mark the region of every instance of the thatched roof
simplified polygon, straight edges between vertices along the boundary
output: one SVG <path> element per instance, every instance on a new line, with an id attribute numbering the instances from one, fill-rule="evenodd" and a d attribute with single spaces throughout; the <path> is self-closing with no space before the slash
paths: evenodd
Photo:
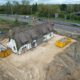
<path id="1" fill-rule="evenodd" d="M 20 32 L 15 34 L 13 38 L 14 38 L 17 44 L 18 48 L 18 49 L 23 45 L 28 43 L 32 41 L 31 37 L 29 36 L 29 32 L 25 31 L 27 32 Z"/>
<path id="2" fill-rule="evenodd" d="M 46 34 L 53 31 L 54 29 L 52 24 L 46 23 L 41 24 L 36 26 L 40 29 L 37 31 L 39 31 L 44 34 Z"/>
<path id="3" fill-rule="evenodd" d="M 52 32 L 54 30 L 53 25 L 47 24 L 46 26 L 49 31 Z"/>
<path id="4" fill-rule="evenodd" d="M 45 22 L 47 23 L 42 23 L 44 24 L 37 25 L 37 29 L 38 33 L 42 34 L 42 35 L 46 34 L 50 32 L 54 32 L 54 24 L 53 23 Z"/>
<path id="5" fill-rule="evenodd" d="M 29 40 L 30 39 L 25 37 L 25 33 L 24 32 L 20 32 L 22 33 L 18 33 L 20 34 L 18 35 L 21 43 L 23 44 Z"/>
<path id="6" fill-rule="evenodd" d="M 25 27 L 24 28 L 22 27 L 18 28 L 20 27 L 16 28 L 13 29 L 13 33 L 12 37 L 16 40 L 18 47 L 18 48 L 25 44 L 29 42 L 32 42 L 34 40 L 32 39 L 37 39 L 45 34 L 49 33 L 49 32 L 53 31 L 53 26 L 49 25 L 50 24 L 46 24 L 42 23 L 44 24 L 36 25 L 37 26 L 33 28 Z"/>
<path id="7" fill-rule="evenodd" d="M 25 31 L 24 34 L 25 37 L 28 42 L 31 42 L 32 41 L 31 37 L 29 33 L 29 31 Z"/>
<path id="8" fill-rule="evenodd" d="M 35 29 L 31 29 L 30 31 L 29 29 L 29 35 L 30 35 L 32 39 L 38 38 L 39 36 Z"/>

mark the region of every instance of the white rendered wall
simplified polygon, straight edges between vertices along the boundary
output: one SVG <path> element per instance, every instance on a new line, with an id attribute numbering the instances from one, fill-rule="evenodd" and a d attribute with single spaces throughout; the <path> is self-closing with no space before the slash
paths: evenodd
<path id="1" fill-rule="evenodd" d="M 23 54 L 21 53 L 23 48 L 26 48 L 28 50 L 32 48 L 31 43 L 30 43 L 23 45 L 19 50 L 18 54 Z"/>
<path id="2" fill-rule="evenodd" d="M 16 43 L 14 39 L 11 39 L 9 43 L 6 45 L 11 49 L 12 49 L 13 52 L 16 53 L 18 52 L 17 49 Z"/>
<path id="3" fill-rule="evenodd" d="M 44 37 L 43 41 L 46 41 L 50 39 L 54 36 L 53 32 L 51 32 L 43 36 Z"/>

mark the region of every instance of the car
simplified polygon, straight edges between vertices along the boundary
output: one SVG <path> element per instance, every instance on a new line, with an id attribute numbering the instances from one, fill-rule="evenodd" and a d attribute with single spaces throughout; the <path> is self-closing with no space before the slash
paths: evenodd
<path id="1" fill-rule="evenodd" d="M 24 17 L 29 18 L 28 14 L 27 16 Z"/>

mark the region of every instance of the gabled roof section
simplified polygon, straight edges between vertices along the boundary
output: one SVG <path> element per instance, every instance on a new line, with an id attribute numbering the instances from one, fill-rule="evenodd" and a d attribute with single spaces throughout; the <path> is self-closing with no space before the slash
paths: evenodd
<path id="1" fill-rule="evenodd" d="M 43 24 L 36 25 L 36 26 L 32 28 L 30 27 L 29 29 L 29 26 L 23 27 L 17 27 L 13 28 L 13 30 L 12 35 L 13 33 L 12 38 L 15 39 L 16 42 L 19 48 L 23 45 L 31 42 L 35 39 L 37 39 L 42 36 L 48 33 L 53 31 L 53 26 L 47 23 L 43 23 Z"/>

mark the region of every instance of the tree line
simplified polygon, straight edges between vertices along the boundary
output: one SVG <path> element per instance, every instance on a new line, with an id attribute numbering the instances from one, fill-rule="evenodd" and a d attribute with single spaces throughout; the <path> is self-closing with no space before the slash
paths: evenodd
<path id="1" fill-rule="evenodd" d="M 80 4 L 71 4 L 73 5 L 69 4 L 71 5 L 67 4 L 56 5 L 54 4 L 55 5 L 50 4 L 52 5 L 48 4 L 38 4 L 36 3 L 31 5 L 29 1 L 23 0 L 21 0 L 23 1 L 19 3 L 18 1 L 12 1 L 14 2 L 7 1 L 5 4 L 1 5 L 0 6 L 0 14 L 12 14 L 27 15 L 34 15 L 42 17 L 55 17 L 56 12 L 60 18 L 64 18 L 65 17 L 67 19 L 71 19 L 80 20 L 80 16 L 75 15 L 75 13 L 80 11 Z"/>

